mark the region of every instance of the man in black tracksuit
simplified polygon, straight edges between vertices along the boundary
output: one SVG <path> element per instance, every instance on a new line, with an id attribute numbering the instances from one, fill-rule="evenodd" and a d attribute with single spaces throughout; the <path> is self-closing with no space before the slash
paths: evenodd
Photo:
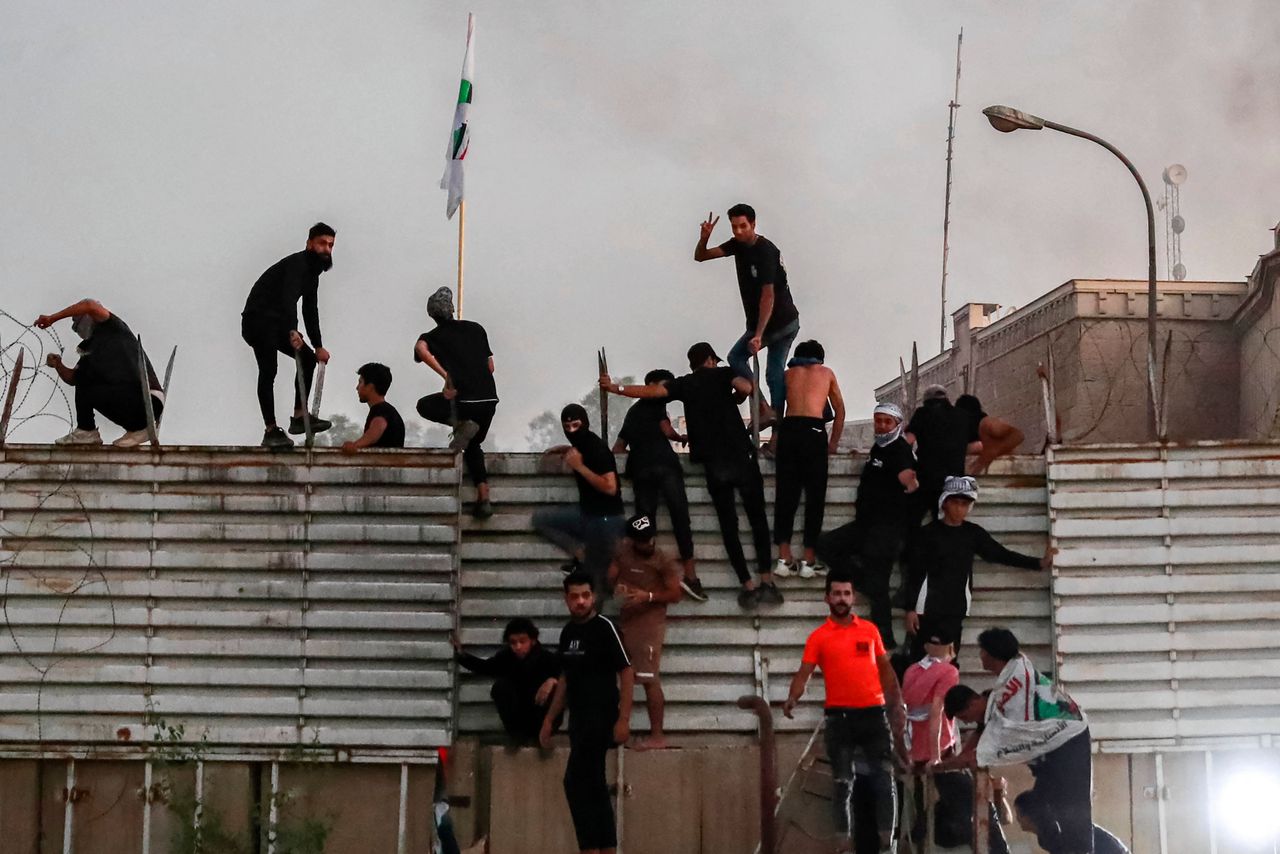
<path id="1" fill-rule="evenodd" d="M 751 393 L 751 381 L 738 376 L 733 369 L 719 366 L 721 360 L 708 342 L 698 342 L 688 350 L 690 373 L 667 382 L 640 386 L 621 386 L 605 375 L 600 376 L 600 387 L 614 394 L 637 399 L 679 399 L 684 405 L 692 461 L 702 463 L 729 561 L 742 586 L 737 602 L 744 609 L 754 609 L 760 604 L 782 604 L 783 597 L 773 580 L 769 529 L 762 476 L 756 458 L 756 450 L 737 406 Z M 759 586 L 752 582 L 740 540 L 735 491 L 739 494 L 752 531 L 760 577 Z"/>
<path id="2" fill-rule="evenodd" d="M 1051 565 L 1053 550 L 1048 548 L 1043 557 L 1039 558 L 1011 551 L 995 541 L 985 528 L 966 520 L 977 494 L 977 485 L 972 477 L 951 477 L 945 482 L 940 499 L 942 517 L 921 528 L 915 541 L 908 551 L 908 573 L 905 591 L 907 606 L 905 625 L 907 633 L 913 636 L 911 656 L 917 660 L 924 655 L 923 640 L 937 632 L 955 639 L 958 653 L 964 617 L 968 615 L 972 598 L 973 568 L 975 555 L 988 562 L 1031 570 L 1047 569 Z"/>
<path id="3" fill-rule="evenodd" d="M 495 678 L 490 694 L 508 736 L 518 743 L 537 741 L 546 711 L 552 697 L 560 671 L 560 663 L 556 655 L 541 645 L 537 628 L 531 620 L 519 616 L 508 622 L 503 635 L 504 646 L 493 656 L 483 659 L 464 651 L 456 636 L 452 638 L 457 662 L 468 671 Z"/>
<path id="4" fill-rule="evenodd" d="M 563 671 L 540 732 L 541 746 L 549 749 L 556 719 L 568 706 L 570 750 L 563 783 L 580 851 L 604 854 L 615 851 L 617 843 L 613 809 L 605 771 L 607 751 L 628 741 L 634 682 L 634 672 L 614 623 L 597 612 L 592 577 L 581 569 L 570 574 L 563 582 L 565 601 L 571 618 L 562 631 L 558 648 Z"/>
<path id="5" fill-rule="evenodd" d="M 276 424 L 274 386 L 277 369 L 277 353 L 298 357 L 302 369 L 306 394 L 309 398 L 316 363 L 328 363 L 330 353 L 322 346 L 317 299 L 319 276 L 331 268 L 335 231 L 325 223 L 317 223 L 310 228 L 305 250 L 285 257 L 266 270 L 253 285 L 242 313 L 242 338 L 253 350 L 258 370 L 257 395 L 265 427 L 263 446 L 274 448 L 290 448 L 293 443 Z M 293 417 L 288 432 L 297 436 L 305 432 L 303 413 L 306 403 L 295 382 Z M 304 324 L 314 350 L 307 346 L 298 330 L 297 303 L 301 299 Z M 312 433 L 322 432 L 332 426 L 328 420 L 311 419 Z"/>

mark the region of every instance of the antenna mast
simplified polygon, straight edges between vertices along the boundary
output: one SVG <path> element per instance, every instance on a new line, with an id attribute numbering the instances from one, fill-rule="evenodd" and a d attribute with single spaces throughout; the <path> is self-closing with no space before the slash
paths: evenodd
<path id="1" fill-rule="evenodd" d="M 949 246 L 950 209 L 952 185 L 952 169 L 956 114 L 960 105 L 958 101 L 961 72 L 961 52 L 963 33 L 962 28 L 957 39 L 956 70 L 954 95 L 949 104 L 949 123 L 947 144 L 943 239 L 941 286 L 941 310 L 939 348 L 940 352 L 945 351 L 947 326 L 946 289 Z"/>

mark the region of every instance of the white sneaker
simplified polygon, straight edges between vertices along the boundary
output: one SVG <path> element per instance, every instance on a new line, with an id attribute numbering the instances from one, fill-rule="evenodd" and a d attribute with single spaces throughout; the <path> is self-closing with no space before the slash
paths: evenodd
<path id="1" fill-rule="evenodd" d="M 102 440 L 98 430 L 84 430 L 76 428 L 66 435 L 55 440 L 55 444 L 60 445 L 102 445 Z"/>
<path id="2" fill-rule="evenodd" d="M 112 445 L 118 447 L 130 448 L 138 446 L 149 440 L 149 432 L 145 429 L 127 432 L 114 441 Z"/>
<path id="3" fill-rule="evenodd" d="M 800 564 L 798 574 L 801 579 L 810 579 L 814 578 L 816 573 L 814 565 L 809 563 L 806 561 L 801 561 Z"/>
<path id="4" fill-rule="evenodd" d="M 786 578 L 791 577 L 794 573 L 794 563 L 780 558 L 776 561 L 773 571 L 773 575 L 778 578 Z"/>

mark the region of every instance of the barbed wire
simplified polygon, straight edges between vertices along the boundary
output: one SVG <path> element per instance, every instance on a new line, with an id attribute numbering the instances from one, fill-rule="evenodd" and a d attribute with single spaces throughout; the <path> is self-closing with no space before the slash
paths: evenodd
<path id="1" fill-rule="evenodd" d="M 30 512 L 7 506 L 0 515 L 0 618 L 14 649 L 14 656 L 38 674 L 35 711 L 37 743 L 44 743 L 44 690 L 55 669 L 66 661 L 108 646 L 117 634 L 116 606 L 109 582 L 94 554 L 95 528 L 93 517 L 80 492 L 71 484 L 72 465 L 65 463 L 51 480 L 53 484 L 39 495 Z M 62 352 L 63 344 L 54 330 L 40 330 L 0 308 L 0 406 L 13 377 L 19 352 L 23 360 L 5 442 L 10 442 L 22 428 L 45 419 L 61 422 L 69 429 L 75 426 L 74 407 L 56 373 L 44 363 L 47 353 Z M 10 613 L 10 601 L 16 581 L 27 580 L 60 601 L 46 652 L 36 651 L 35 631 L 25 642 Z M 25 563 L 23 558 L 33 544 L 50 537 L 64 528 L 81 522 L 87 527 L 87 537 L 75 543 L 70 553 L 82 555 L 86 563 L 82 574 L 68 585 L 55 581 L 54 574 L 44 572 L 44 563 Z M 106 637 L 84 647 L 59 650 L 68 611 L 76 596 L 100 583 L 109 615 Z M 6 466 L 0 475 L 1 492 L 14 493 L 9 487 L 30 464 L 19 463 Z M 58 516 L 51 523 L 46 507 L 60 497 L 70 501 L 75 512 Z M 75 570 L 65 560 L 60 568 Z"/>

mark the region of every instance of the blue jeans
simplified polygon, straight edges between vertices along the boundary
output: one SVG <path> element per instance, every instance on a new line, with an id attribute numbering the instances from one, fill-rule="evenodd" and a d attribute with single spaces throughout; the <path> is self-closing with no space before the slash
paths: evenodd
<path id="1" fill-rule="evenodd" d="M 767 351 L 765 378 L 771 404 L 778 418 L 782 418 L 786 397 L 785 376 L 786 366 L 792 345 L 799 332 L 799 321 L 797 320 L 781 329 L 762 338 L 762 349 Z M 755 330 L 747 330 L 730 349 L 727 356 L 728 365 L 739 375 L 748 379 L 754 379 L 751 367 L 751 355 L 748 346 Z"/>
<path id="2" fill-rule="evenodd" d="M 542 536 L 571 555 L 580 547 L 584 553 L 583 565 L 595 581 L 597 595 L 606 591 L 607 572 L 618 542 L 625 530 L 625 517 L 621 515 L 605 516 L 593 516 L 585 514 L 575 505 L 539 508 L 532 516 L 532 525 Z"/>

